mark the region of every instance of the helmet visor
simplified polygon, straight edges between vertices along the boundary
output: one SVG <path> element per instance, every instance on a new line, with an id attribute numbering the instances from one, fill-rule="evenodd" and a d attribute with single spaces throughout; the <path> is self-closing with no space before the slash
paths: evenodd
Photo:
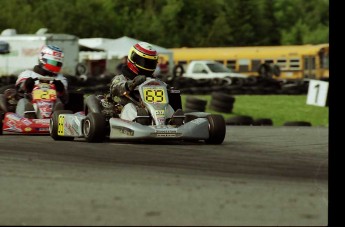
<path id="1" fill-rule="evenodd" d="M 46 63 L 52 65 L 53 66 L 62 67 L 62 62 L 49 59 L 47 59 Z"/>
<path id="2" fill-rule="evenodd" d="M 52 72 L 56 73 L 60 72 L 60 71 L 62 67 L 62 62 L 60 61 L 58 61 L 50 59 L 43 59 L 43 62 L 45 63 L 42 64 L 45 69 Z"/>
<path id="3" fill-rule="evenodd" d="M 139 55 L 136 52 L 132 52 L 131 59 L 136 65 L 138 67 L 147 70 L 154 71 L 156 69 L 157 63 L 157 59 L 152 59 L 143 57 Z"/>

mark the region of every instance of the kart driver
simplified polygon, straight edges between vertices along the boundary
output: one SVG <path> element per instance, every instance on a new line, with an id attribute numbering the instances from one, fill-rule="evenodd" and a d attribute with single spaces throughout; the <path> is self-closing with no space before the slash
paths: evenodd
<path id="1" fill-rule="evenodd" d="M 110 89 L 110 95 L 113 100 L 118 103 L 124 106 L 121 113 L 120 118 L 131 121 L 135 119 L 140 116 L 148 116 L 147 111 L 134 105 L 127 97 L 122 95 L 126 92 L 131 92 L 139 85 L 146 81 L 146 77 L 153 77 L 153 74 L 157 66 L 158 61 L 158 57 L 157 52 L 152 45 L 146 42 L 139 42 L 131 47 L 127 59 L 127 63 L 122 68 L 122 73 L 114 77 L 111 82 Z M 172 115 L 174 111 L 170 104 L 167 109 L 167 115 Z"/>
<path id="2" fill-rule="evenodd" d="M 34 87 L 35 83 L 39 83 L 35 79 L 41 76 L 55 77 L 55 79 L 53 82 L 55 85 L 57 93 L 57 99 L 54 110 L 60 110 L 64 108 L 64 104 L 67 102 L 68 98 L 67 88 L 68 84 L 67 79 L 60 73 L 63 63 L 64 55 L 63 51 L 59 47 L 52 45 L 46 45 L 41 48 L 38 59 L 39 60 L 38 65 L 34 66 L 33 70 L 26 70 L 19 74 L 18 78 L 15 84 L 15 86 L 20 97 L 22 97 L 18 102 L 16 109 L 16 113 L 21 116 L 24 116 L 25 112 L 34 110 L 31 101 L 30 102 L 31 97 L 27 95 L 31 93 Z"/>

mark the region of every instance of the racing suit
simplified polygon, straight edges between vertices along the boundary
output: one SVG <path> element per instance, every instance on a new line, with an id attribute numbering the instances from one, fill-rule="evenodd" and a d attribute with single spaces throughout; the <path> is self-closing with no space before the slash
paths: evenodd
<path id="1" fill-rule="evenodd" d="M 124 92 L 133 91 L 135 87 L 139 85 L 144 82 L 145 82 L 146 78 L 147 77 L 142 76 L 138 76 L 131 80 L 124 76 L 124 74 L 119 74 L 121 75 L 117 75 L 112 79 L 110 87 L 110 93 L 111 97 L 115 102 L 120 104 L 123 105 L 123 108 L 120 115 L 120 118 L 125 120 L 132 121 L 138 116 L 138 106 L 134 105 L 134 104 L 131 100 L 124 96 L 123 95 Z M 174 110 L 169 104 L 166 111 L 167 116 L 171 117 L 174 112 Z"/>
<path id="2" fill-rule="evenodd" d="M 41 76 L 48 76 L 55 77 L 54 83 L 56 87 L 57 93 L 57 98 L 55 106 L 59 106 L 62 107 L 68 100 L 68 95 L 67 91 L 68 85 L 67 79 L 61 74 L 54 74 L 43 69 L 38 65 L 36 65 L 33 70 L 26 70 L 20 73 L 15 84 L 18 93 L 21 98 L 18 102 L 16 108 L 16 113 L 21 116 L 24 116 L 24 112 L 28 110 L 28 106 L 32 105 L 30 99 L 23 94 L 30 93 L 35 85 L 39 81 L 33 80 Z"/>

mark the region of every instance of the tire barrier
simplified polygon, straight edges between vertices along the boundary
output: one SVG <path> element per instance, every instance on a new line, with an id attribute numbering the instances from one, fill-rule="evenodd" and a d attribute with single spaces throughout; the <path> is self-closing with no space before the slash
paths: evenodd
<path id="1" fill-rule="evenodd" d="M 235 100 L 236 99 L 232 96 L 228 94 L 221 92 L 212 92 L 211 97 L 211 101 L 209 107 L 211 109 L 218 112 L 227 113 L 232 113 L 233 107 Z"/>
<path id="2" fill-rule="evenodd" d="M 305 121 L 288 121 L 284 123 L 283 126 L 311 126 L 313 125 L 309 122 Z"/>
<path id="3" fill-rule="evenodd" d="M 185 107 L 184 111 L 187 112 L 205 112 L 207 101 L 205 100 L 194 97 L 187 97 L 186 100 Z"/>
<path id="4" fill-rule="evenodd" d="M 226 119 L 225 121 L 227 125 L 253 125 L 254 120 L 253 119 L 251 116 L 241 115 L 240 116 L 236 116 L 232 117 Z"/>
<path id="5" fill-rule="evenodd" d="M 273 122 L 272 119 L 268 118 L 257 118 L 259 119 L 254 119 L 253 124 L 255 126 L 273 126 Z"/>
<path id="6" fill-rule="evenodd" d="M 171 79 L 160 78 L 160 79 L 176 89 L 181 90 L 181 94 L 193 94 L 198 95 L 209 94 L 216 91 L 221 92 L 227 93 L 232 95 L 245 94 L 261 95 L 264 94 L 307 94 L 308 90 L 308 82 L 286 82 L 267 77 L 259 76 L 250 76 L 247 78 L 235 78 L 213 79 L 201 79 L 197 80 L 192 78 L 188 78 L 181 76 L 177 76 L 172 78 L 170 77 L 166 77 Z"/>
<path id="7" fill-rule="evenodd" d="M 280 81 L 270 78 L 259 76 L 250 76 L 247 78 L 234 78 L 212 79 L 207 79 L 197 80 L 180 76 L 173 76 L 167 75 L 159 78 L 170 86 L 181 91 L 181 94 L 187 94 L 204 95 L 210 94 L 213 92 L 223 92 L 231 95 L 246 94 L 254 95 L 271 94 L 280 94 L 284 95 L 307 94 L 309 83 L 308 81 Z M 110 81 L 116 75 L 112 74 L 103 75 L 96 77 L 88 77 L 84 74 L 79 75 L 64 75 L 68 80 L 69 86 L 71 91 L 75 91 L 76 89 L 83 90 L 87 92 L 91 92 L 100 91 L 100 92 L 107 91 Z M 12 75 L 10 76 L 4 76 L 0 77 L 0 87 L 15 83 L 17 76 Z M 183 66 L 178 66 L 179 68 Z"/>

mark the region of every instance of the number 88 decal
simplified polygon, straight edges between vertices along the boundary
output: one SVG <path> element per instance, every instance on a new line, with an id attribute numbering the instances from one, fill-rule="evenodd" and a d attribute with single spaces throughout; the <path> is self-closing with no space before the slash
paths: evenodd
<path id="1" fill-rule="evenodd" d="M 160 89 L 145 89 L 144 94 L 145 101 L 149 103 L 154 102 L 160 103 L 164 103 L 166 102 L 164 92 L 164 90 Z"/>

